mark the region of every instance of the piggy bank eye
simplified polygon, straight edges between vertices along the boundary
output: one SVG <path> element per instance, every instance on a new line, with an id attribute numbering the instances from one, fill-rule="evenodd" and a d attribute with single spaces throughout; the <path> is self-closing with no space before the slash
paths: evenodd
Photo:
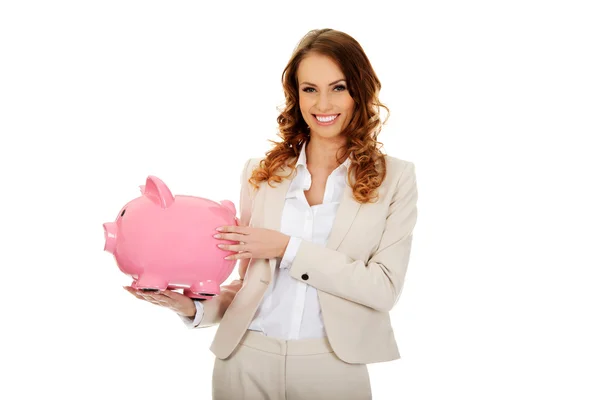
<path id="1" fill-rule="evenodd" d="M 121 214 L 120 216 L 123 217 L 125 213 L 126 210 L 124 209 Z"/>

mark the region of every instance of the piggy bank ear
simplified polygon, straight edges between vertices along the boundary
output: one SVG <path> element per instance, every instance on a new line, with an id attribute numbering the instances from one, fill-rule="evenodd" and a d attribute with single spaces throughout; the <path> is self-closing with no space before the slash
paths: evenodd
<path id="1" fill-rule="evenodd" d="M 221 200 L 220 202 L 222 206 L 226 207 L 235 217 L 236 215 L 236 208 L 233 202 L 229 201 L 230 200 Z"/>
<path id="2" fill-rule="evenodd" d="M 173 202 L 174 198 L 171 192 L 165 183 L 158 178 L 154 176 L 148 176 L 147 180 L 145 185 L 141 185 L 140 188 L 143 195 L 147 197 L 152 201 L 164 209 L 170 206 Z"/>

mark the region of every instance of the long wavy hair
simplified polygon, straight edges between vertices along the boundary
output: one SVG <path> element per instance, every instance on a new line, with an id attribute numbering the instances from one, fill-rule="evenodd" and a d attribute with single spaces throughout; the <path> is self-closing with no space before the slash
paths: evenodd
<path id="1" fill-rule="evenodd" d="M 344 74 L 349 92 L 355 103 L 353 115 L 347 126 L 340 134 L 346 137 L 346 143 L 336 155 L 339 165 L 349 156 L 351 161 L 348 173 L 356 179 L 351 183 L 354 197 L 359 203 L 366 203 L 378 198 L 377 188 L 382 184 L 387 172 L 384 155 L 380 148 L 382 144 L 376 140 L 389 115 L 389 109 L 379 101 L 378 97 L 381 85 L 361 45 L 353 38 L 345 33 L 331 29 L 310 30 L 298 44 L 282 74 L 282 83 L 285 96 L 285 104 L 278 117 L 279 135 L 283 142 L 270 141 L 274 145 L 253 171 L 248 181 L 256 190 L 264 180 L 271 186 L 271 180 L 280 183 L 284 177 L 275 174 L 285 164 L 293 170 L 285 179 L 291 176 L 301 151 L 303 143 L 310 141 L 309 127 L 302 117 L 299 105 L 299 88 L 297 74 L 299 64 L 308 54 L 315 53 L 327 56 L 335 62 Z M 385 108 L 388 113 L 383 123 L 380 118 L 380 108 Z"/>

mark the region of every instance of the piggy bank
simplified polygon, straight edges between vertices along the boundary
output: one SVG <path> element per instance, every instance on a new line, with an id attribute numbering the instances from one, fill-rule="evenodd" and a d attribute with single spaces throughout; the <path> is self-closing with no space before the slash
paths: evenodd
<path id="1" fill-rule="evenodd" d="M 219 294 L 221 284 L 228 278 L 236 264 L 236 260 L 225 260 L 224 257 L 236 252 L 219 249 L 216 244 L 224 242 L 213 237 L 218 226 L 236 226 L 240 223 L 236 216 L 235 204 L 228 200 L 223 200 L 218 203 L 205 198 L 181 195 L 173 196 L 167 185 L 155 176 L 148 176 L 145 185 L 140 186 L 142 196 L 134 199 L 121 208 L 114 222 L 104 223 L 105 251 L 112 253 L 120 270 L 134 279 L 131 287 L 144 290 L 159 290 L 183 288 L 183 294 L 191 298 L 206 299 Z"/>

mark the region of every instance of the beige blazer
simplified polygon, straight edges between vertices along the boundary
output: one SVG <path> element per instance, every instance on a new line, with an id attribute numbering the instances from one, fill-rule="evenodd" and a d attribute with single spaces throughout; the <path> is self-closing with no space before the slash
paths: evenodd
<path id="1" fill-rule="evenodd" d="M 390 321 L 389 312 L 397 302 L 402 290 L 410 255 L 413 229 L 417 218 L 417 190 L 414 163 L 386 155 L 387 175 L 379 189 L 379 200 L 375 203 L 361 204 L 353 199 L 351 186 L 347 186 L 336 216 L 326 247 L 303 240 L 289 272 L 290 276 L 317 288 L 327 336 L 336 355 L 345 362 L 366 364 L 400 359 L 400 355 Z M 239 267 L 240 279 L 221 287 L 221 294 L 203 302 L 205 312 L 199 327 L 219 325 L 210 349 L 219 359 L 227 358 L 237 346 L 250 324 L 268 287 L 273 280 L 277 259 L 241 259 Z M 271 187 L 264 181 L 256 191 L 247 181 L 261 158 L 251 158 L 245 164 L 241 177 L 240 212 L 240 225 L 279 230 L 286 192 L 294 175 Z M 287 176 L 291 169 L 283 166 L 278 175 Z"/>

